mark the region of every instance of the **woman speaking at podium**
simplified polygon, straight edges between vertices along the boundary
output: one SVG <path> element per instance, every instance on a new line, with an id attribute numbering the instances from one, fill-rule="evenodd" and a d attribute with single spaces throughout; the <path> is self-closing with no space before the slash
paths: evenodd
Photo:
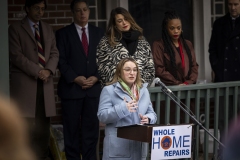
<path id="1" fill-rule="evenodd" d="M 147 87 L 147 83 L 142 84 L 140 76 L 140 72 L 138 66 L 136 62 L 133 58 L 123 58 L 118 64 L 112 81 L 104 87 L 101 93 L 98 112 L 98 117 L 100 121 L 106 124 L 104 141 L 103 150 L 103 160 L 112 160 L 116 159 L 127 160 L 146 160 L 147 153 L 148 149 L 147 147 L 147 143 L 119 138 L 117 136 L 117 128 L 115 127 L 126 126 L 136 124 L 153 124 L 157 121 L 156 113 L 154 112 Z"/>

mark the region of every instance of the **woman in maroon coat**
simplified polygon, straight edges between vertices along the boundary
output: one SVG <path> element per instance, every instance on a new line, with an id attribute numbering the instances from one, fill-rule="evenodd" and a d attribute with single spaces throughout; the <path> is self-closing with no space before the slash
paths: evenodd
<path id="1" fill-rule="evenodd" d="M 196 82 L 198 75 L 198 65 L 196 61 L 194 50 L 191 42 L 184 39 L 182 30 L 182 26 L 180 17 L 173 11 L 165 12 L 165 16 L 162 23 L 162 39 L 159 41 L 155 41 L 152 48 L 153 58 L 155 66 L 155 75 L 161 79 L 161 81 L 167 85 L 185 85 L 197 83 Z M 165 123 L 175 123 L 176 113 L 175 104 L 171 102 L 170 116 L 172 114 L 170 121 L 165 121 Z M 164 114 L 165 112 L 163 107 L 163 111 L 161 108 L 160 123 L 163 123 L 165 116 Z M 181 124 L 184 120 L 184 113 L 181 111 L 180 120 Z M 191 101 L 191 111 L 193 107 L 193 101 Z M 165 106 L 165 102 L 161 102 L 161 106 Z"/>
<path id="2" fill-rule="evenodd" d="M 164 84 L 168 85 L 185 85 L 197 83 L 196 82 L 198 75 L 198 64 L 196 63 L 196 59 L 193 47 L 190 41 L 184 39 L 182 30 L 182 26 L 180 17 L 173 11 L 169 12 L 166 12 L 164 19 L 162 23 L 162 39 L 159 41 L 154 41 L 152 49 L 154 62 L 155 64 L 156 77 L 159 77 Z"/>

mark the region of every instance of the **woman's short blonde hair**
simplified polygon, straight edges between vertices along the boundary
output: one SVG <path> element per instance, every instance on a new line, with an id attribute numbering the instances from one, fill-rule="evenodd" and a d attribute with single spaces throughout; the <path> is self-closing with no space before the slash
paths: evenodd
<path id="1" fill-rule="evenodd" d="M 142 87 L 142 82 L 139 68 L 137 63 L 134 59 L 129 57 L 130 58 L 125 58 L 120 61 L 117 66 L 116 69 L 114 76 L 111 82 L 107 83 L 107 85 L 109 85 L 115 83 L 119 81 L 119 78 L 123 80 L 123 76 L 122 78 L 123 72 L 123 67 L 125 63 L 131 61 L 129 62 L 133 62 L 136 65 L 137 69 L 137 76 L 135 82 L 135 84 L 139 86 L 140 87 Z"/>

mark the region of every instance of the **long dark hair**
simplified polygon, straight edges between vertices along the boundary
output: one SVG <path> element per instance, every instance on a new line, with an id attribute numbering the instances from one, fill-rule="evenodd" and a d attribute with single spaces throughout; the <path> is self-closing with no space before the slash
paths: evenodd
<path id="1" fill-rule="evenodd" d="M 167 11 L 166 13 L 165 11 L 165 16 L 162 23 L 162 37 L 165 49 L 167 54 L 169 54 L 171 62 L 171 64 L 174 69 L 172 71 L 174 72 L 172 73 L 175 79 L 180 80 L 178 76 L 177 75 L 177 67 L 175 58 L 175 54 L 173 46 L 174 46 L 171 38 L 167 30 L 167 26 L 169 21 L 175 19 L 179 19 L 181 21 L 180 17 L 179 17 L 175 11 Z M 180 35 L 180 39 L 183 44 L 183 46 L 185 49 L 187 53 L 189 61 L 189 69 L 188 74 L 187 76 L 189 77 L 191 73 L 192 61 L 192 55 L 190 50 L 185 40 L 182 32 Z"/>

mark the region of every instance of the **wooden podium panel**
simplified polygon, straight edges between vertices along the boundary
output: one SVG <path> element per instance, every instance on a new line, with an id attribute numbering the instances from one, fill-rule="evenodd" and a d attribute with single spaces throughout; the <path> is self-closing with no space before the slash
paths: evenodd
<path id="1" fill-rule="evenodd" d="M 117 137 L 122 138 L 133 140 L 144 142 L 146 142 L 151 143 L 152 137 L 152 128 L 160 125 L 152 124 L 141 125 L 135 124 L 137 125 L 133 125 L 120 127 L 117 128 Z"/>

